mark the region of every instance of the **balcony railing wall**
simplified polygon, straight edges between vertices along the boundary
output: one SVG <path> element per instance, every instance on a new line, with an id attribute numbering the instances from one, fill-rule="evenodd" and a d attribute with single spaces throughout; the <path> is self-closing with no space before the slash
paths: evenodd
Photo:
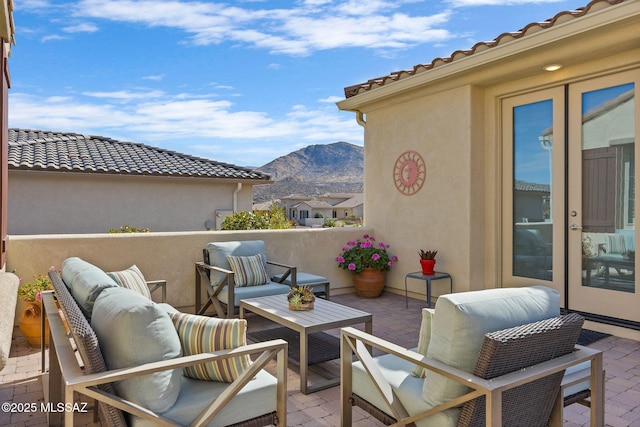
<path id="1" fill-rule="evenodd" d="M 353 292 L 350 274 L 346 271 L 338 268 L 335 260 L 346 241 L 363 237 L 363 233 L 372 233 L 373 229 L 365 227 L 346 228 L 239 231 L 193 232 L 70 235 L 9 236 L 6 271 L 14 271 L 22 279 L 21 283 L 28 283 L 37 274 L 46 274 L 51 267 L 58 269 L 66 258 L 76 256 L 94 264 L 106 271 L 124 270 L 134 264 L 140 268 L 147 280 L 167 279 L 167 299 L 169 304 L 186 312 L 193 312 L 195 301 L 195 261 L 202 261 L 202 250 L 210 241 L 253 240 L 257 239 L 265 241 L 268 259 L 298 266 L 299 270 L 327 277 L 331 281 L 331 295 Z M 22 312 L 20 301 L 16 316 Z"/>

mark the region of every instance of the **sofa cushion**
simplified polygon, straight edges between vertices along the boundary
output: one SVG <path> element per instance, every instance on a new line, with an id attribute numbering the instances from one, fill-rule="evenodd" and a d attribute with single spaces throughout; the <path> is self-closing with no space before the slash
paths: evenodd
<path id="1" fill-rule="evenodd" d="M 272 282 L 260 286 L 242 287 L 238 287 L 234 289 L 234 306 L 238 307 L 241 299 L 246 299 L 274 295 L 287 295 L 290 290 L 290 286 Z M 226 285 L 218 295 L 218 300 L 226 305 L 228 296 L 228 290 Z"/>
<path id="2" fill-rule="evenodd" d="M 131 267 L 125 270 L 106 273 L 120 286 L 129 289 L 138 293 L 151 300 L 151 295 L 145 279 L 142 273 L 136 265 L 132 265 Z"/>
<path id="3" fill-rule="evenodd" d="M 422 316 L 421 327 L 419 333 L 418 347 L 415 351 L 425 356 L 426 356 L 431 338 L 431 327 L 435 310 L 428 308 L 422 308 Z M 426 371 L 424 367 L 416 365 L 413 370 L 412 374 L 417 377 L 424 378 L 426 374 Z"/>
<path id="4" fill-rule="evenodd" d="M 260 370 L 256 375 L 256 379 L 249 381 L 231 401 L 206 425 L 211 426 L 226 426 L 235 425 L 243 421 L 276 411 L 277 404 L 276 397 L 277 382 L 275 377 L 264 370 Z M 214 399 L 222 394 L 229 385 L 225 383 L 210 381 L 203 381 L 182 377 L 182 383 L 181 392 L 177 402 L 170 410 L 161 414 L 178 425 L 189 425 L 197 414 L 201 413 Z M 130 426 L 135 427 L 156 427 L 157 423 L 132 416 Z"/>
<path id="5" fill-rule="evenodd" d="M 182 348 L 182 352 L 185 356 L 235 348 L 246 345 L 246 335 L 247 321 L 243 319 L 222 319 L 177 312 L 172 312 L 170 316 L 178 333 Z M 238 378 L 243 371 L 248 368 L 251 362 L 249 355 L 184 367 L 183 371 L 184 375 L 190 378 L 226 382 L 231 382 Z"/>
<path id="6" fill-rule="evenodd" d="M 227 260 L 234 274 L 234 278 L 235 286 L 239 287 L 250 286 L 257 286 L 266 284 L 269 280 L 263 264 L 261 255 L 254 255 L 252 256 L 228 256 Z"/>
<path id="7" fill-rule="evenodd" d="M 550 288 L 541 286 L 520 288 L 502 288 L 442 295 L 437 301 L 432 326 L 431 340 L 427 352 L 427 356 L 470 373 L 473 371 L 486 333 L 559 316 L 559 293 Z M 424 400 L 431 406 L 436 406 L 460 396 L 467 392 L 465 386 L 429 370 L 424 381 L 422 395 Z"/>
<path id="8" fill-rule="evenodd" d="M 79 258 L 67 258 L 62 265 L 62 277 L 66 284 L 69 288 L 73 297 L 77 303 L 84 315 L 90 320 L 94 304 L 101 292 L 106 289 L 118 286 L 106 273 L 97 267 Z"/>
<path id="9" fill-rule="evenodd" d="M 97 335 L 104 358 L 109 370 L 136 366 L 146 363 L 172 359 L 181 356 L 181 348 L 178 335 L 167 312 L 152 301 L 130 290 L 116 286 L 105 290 L 101 293 L 95 303 L 91 320 L 91 325 Z M 173 369 L 119 381 L 115 385 L 118 395 L 153 411 L 163 413 L 173 406 L 179 395 L 182 369 Z"/>
<path id="10" fill-rule="evenodd" d="M 231 269 L 227 259 L 228 256 L 243 256 L 260 255 L 263 261 L 263 265 L 266 271 L 267 266 L 266 264 L 265 245 L 263 240 L 251 240 L 249 241 L 209 242 L 206 247 L 209 254 L 209 264 L 218 267 L 229 270 Z M 211 284 L 213 287 L 217 286 L 221 281 L 225 279 L 226 275 L 212 270 L 210 276 Z"/>
<path id="11" fill-rule="evenodd" d="M 411 362 L 391 354 L 386 354 L 373 358 L 374 362 L 390 385 L 409 414 L 414 415 L 424 412 L 428 408 L 421 396 L 423 380 L 412 375 L 412 371 L 415 365 Z M 353 393 L 391 416 L 391 411 L 384 401 L 380 393 L 371 380 L 360 361 L 352 363 L 352 387 Z M 459 414 L 460 408 L 452 408 L 415 422 L 417 427 L 440 427 L 444 426 L 455 427 Z"/>

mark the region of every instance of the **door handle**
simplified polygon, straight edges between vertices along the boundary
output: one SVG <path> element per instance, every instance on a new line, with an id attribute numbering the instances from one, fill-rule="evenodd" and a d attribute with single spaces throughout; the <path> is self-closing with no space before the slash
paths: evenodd
<path id="1" fill-rule="evenodd" d="M 581 230 L 584 228 L 575 224 L 571 224 L 570 227 L 571 230 Z"/>

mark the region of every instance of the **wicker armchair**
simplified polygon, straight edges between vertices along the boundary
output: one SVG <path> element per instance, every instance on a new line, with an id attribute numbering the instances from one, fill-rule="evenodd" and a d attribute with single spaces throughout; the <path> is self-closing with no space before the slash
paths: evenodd
<path id="1" fill-rule="evenodd" d="M 352 406 L 358 405 L 387 425 L 410 425 L 434 427 L 475 426 L 562 426 L 563 394 L 559 391 L 566 386 L 587 381 L 590 394 L 591 426 L 603 426 L 604 402 L 602 352 L 575 345 L 584 319 L 575 313 L 565 316 L 554 316 L 480 335 L 478 347 L 468 335 L 449 333 L 445 342 L 432 336 L 427 354 L 404 348 L 353 328 L 343 328 L 341 334 L 341 426 L 350 426 L 352 422 Z M 530 316 L 529 308 L 548 298 L 550 307 L 555 306 L 554 292 L 544 293 L 538 289 L 534 299 L 528 295 L 522 295 L 526 290 L 488 292 L 490 296 L 497 295 L 498 304 L 521 308 L 532 300 L 523 312 Z M 490 297 L 486 299 L 477 298 L 480 308 L 474 315 L 484 317 L 488 324 L 502 312 L 485 307 L 494 302 Z M 567 381 L 564 380 L 565 369 L 590 362 L 590 368 Z M 457 301 L 466 316 L 474 302 L 462 295 Z M 473 361 L 471 367 L 465 366 L 457 354 L 445 362 L 446 357 L 462 350 L 468 352 L 461 357 Z M 445 311 L 443 320 L 456 328 L 465 328 Z M 414 375 L 417 366 L 426 370 L 425 378 Z M 468 325 L 478 326 L 478 317 L 472 317 Z M 383 353 L 374 357 L 371 348 Z M 445 297 L 445 304 L 456 298 Z M 444 355 L 441 360 L 429 356 Z M 451 347 L 442 351 L 451 342 Z"/>

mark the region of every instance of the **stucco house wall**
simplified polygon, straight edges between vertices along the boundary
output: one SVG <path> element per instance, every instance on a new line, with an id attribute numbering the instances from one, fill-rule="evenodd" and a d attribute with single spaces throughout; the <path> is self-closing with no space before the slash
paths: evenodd
<path id="1" fill-rule="evenodd" d="M 468 277 L 468 283 L 481 285 L 482 269 L 471 269 L 472 242 L 471 235 L 476 230 L 482 230 L 483 216 L 482 208 L 472 212 L 473 192 L 481 189 L 482 184 L 472 179 L 475 166 L 470 160 L 483 140 L 477 141 L 472 130 L 472 110 L 474 92 L 468 85 L 431 94 L 426 93 L 406 99 L 402 103 L 394 102 L 385 103 L 367 113 L 365 153 L 365 187 L 377 189 L 365 192 L 364 217 L 367 225 L 373 225 L 378 232 L 377 238 L 392 246 L 401 260 L 397 268 L 390 272 L 395 276 L 391 283 L 402 283 L 402 277 L 409 272 L 419 270 L 417 251 L 421 249 L 438 250 L 437 270 L 455 271 L 457 277 Z M 392 174 L 398 155 L 408 150 L 418 150 L 426 163 L 426 180 L 421 190 L 412 196 L 406 196 L 396 190 Z"/>
<path id="2" fill-rule="evenodd" d="M 9 212 L 8 229 L 10 235 L 20 235 L 62 233 L 102 233 L 128 225 L 138 228 L 147 228 L 153 231 L 204 231 L 208 220 L 215 227 L 215 210 L 232 210 L 234 206 L 234 193 L 238 188 L 237 182 L 199 178 L 189 178 L 73 173 L 36 172 L 13 170 L 9 174 Z M 252 211 L 252 190 L 250 185 L 244 185 L 236 195 L 238 210 Z"/>
<path id="3" fill-rule="evenodd" d="M 272 183 L 268 175 L 246 168 L 136 143 L 119 141 L 105 137 L 25 129 L 10 129 L 8 157 L 9 172 L 8 187 L 9 210 L 8 235 L 76 233 L 102 233 L 125 226 L 155 231 L 200 231 L 216 229 L 221 222 L 220 213 L 231 214 L 236 211 L 252 211 L 252 185 Z"/>
<path id="4" fill-rule="evenodd" d="M 584 16 L 565 14 L 544 29 L 528 32 L 522 38 L 506 37 L 488 47 L 480 43 L 471 50 L 452 54 L 455 58 L 436 59 L 427 64 L 345 88 L 346 99 L 338 103 L 339 109 L 355 112 L 357 120 L 364 127 L 365 149 L 365 222 L 376 230 L 378 238 L 390 244 L 401 260 L 393 271 L 387 286 L 404 286 L 404 274 L 420 269 L 416 252 L 420 249 L 438 250 L 436 270 L 453 273 L 455 292 L 503 286 L 502 277 L 502 185 L 503 145 L 500 102 L 507 97 L 541 90 L 616 72 L 640 67 L 639 31 L 640 25 L 640 2 L 631 0 L 618 5 L 595 1 Z M 393 180 L 394 163 L 401 154 L 410 150 L 418 152 L 426 163 L 426 178 L 421 190 L 409 197 L 397 191 Z M 564 63 L 564 68 L 554 74 L 542 70 L 543 66 L 554 62 Z M 409 282 L 410 292 L 425 295 L 424 283 Z M 444 293 L 434 285 L 434 295 Z M 564 289 L 558 286 L 558 290 L 564 299 Z"/>

